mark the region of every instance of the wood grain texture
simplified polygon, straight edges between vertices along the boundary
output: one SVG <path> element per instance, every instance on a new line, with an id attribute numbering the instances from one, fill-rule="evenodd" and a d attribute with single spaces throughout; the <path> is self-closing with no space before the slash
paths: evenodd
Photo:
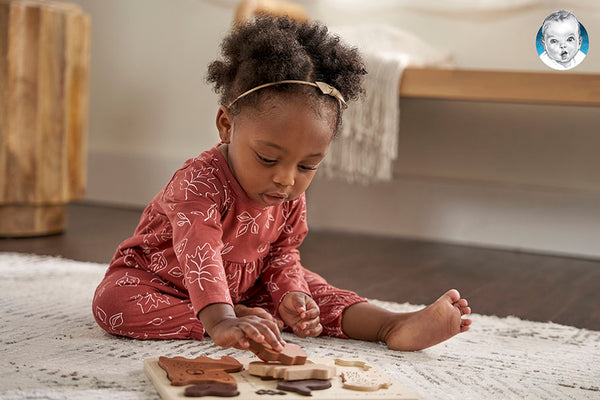
<path id="1" fill-rule="evenodd" d="M 52 217 L 44 218 L 45 212 L 39 212 L 40 207 L 56 208 L 83 196 L 86 182 L 86 141 L 89 85 L 90 19 L 78 6 L 63 2 L 26 0 L 0 0 L 0 207 L 19 207 L 20 218 L 12 218 L 6 210 L 7 219 L 0 220 L 0 236 L 22 236 L 55 233 L 64 229 L 65 220 Z M 22 217 L 34 208 L 38 216 L 27 219 Z M 35 225 L 23 225 L 26 220 L 35 221 Z"/>
<path id="2" fill-rule="evenodd" d="M 286 343 L 281 352 L 278 352 L 264 346 L 264 344 L 249 340 L 250 345 L 249 350 L 254 353 L 257 357 L 266 362 L 279 362 L 285 365 L 302 365 L 306 362 L 307 356 L 305 352 L 298 345 L 291 343 Z"/>
<path id="3" fill-rule="evenodd" d="M 280 379 L 288 381 L 311 379 L 332 379 L 336 374 L 336 370 L 335 366 L 310 363 L 308 363 L 301 365 L 289 365 L 261 362 L 258 361 L 254 362 L 249 362 L 248 369 L 249 374 L 263 378 Z"/>
<path id="4" fill-rule="evenodd" d="M 412 400 L 419 399 L 416 395 L 395 379 L 391 378 L 388 374 L 375 365 L 372 372 L 386 381 L 390 379 L 393 384 L 385 390 L 366 392 L 344 389 L 342 381 L 339 374 L 330 380 L 323 380 L 331 385 L 331 389 L 312 391 L 312 398 L 323 400 L 343 399 L 348 400 L 367 400 L 371 399 L 388 400 Z M 242 371 L 232 374 L 237 383 L 237 389 L 240 394 L 239 398 L 246 400 L 262 400 L 270 398 L 295 399 L 301 399 L 306 397 L 297 393 L 288 392 L 284 395 L 271 396 L 266 393 L 278 393 L 277 386 L 282 381 L 276 380 L 263 380 L 259 377 L 251 375 L 248 371 L 249 363 L 257 359 L 238 358 L 237 360 L 245 367 Z M 183 400 L 186 386 L 172 386 L 166 373 L 158 364 L 158 359 L 146 359 L 143 363 L 144 372 L 163 400 Z M 311 360 L 318 364 L 334 366 L 333 359 L 318 358 Z M 350 371 L 357 368 L 351 367 L 339 367 L 340 373 Z"/>
<path id="5" fill-rule="evenodd" d="M 561 73 L 553 72 L 535 72 L 479 70 L 418 68 L 407 68 L 403 74 L 399 88 L 399 93 L 401 97 L 465 100 L 476 100 L 498 102 L 513 102 L 600 106 L 600 74 Z"/>
<path id="6" fill-rule="evenodd" d="M 300 22 L 308 21 L 308 15 L 302 6 L 294 2 L 282 0 L 242 0 L 235 9 L 233 25 L 238 26 L 248 22 L 256 15 L 285 16 L 289 17 Z"/>
<path id="7" fill-rule="evenodd" d="M 243 368 L 242 364 L 232 357 L 224 356 L 219 359 L 213 359 L 208 357 L 202 356 L 192 359 L 176 356 L 178 357 L 160 357 L 158 362 L 159 366 L 165 370 L 172 385 L 179 386 L 194 384 L 223 383 L 231 385 L 236 388 L 236 381 L 228 372 L 240 372 Z"/>

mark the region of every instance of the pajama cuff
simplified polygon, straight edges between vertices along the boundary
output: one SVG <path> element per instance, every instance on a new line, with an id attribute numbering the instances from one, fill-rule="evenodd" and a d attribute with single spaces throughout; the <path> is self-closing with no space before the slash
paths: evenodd
<path id="1" fill-rule="evenodd" d="M 321 314 L 321 323 L 323 327 L 322 336 L 326 336 L 347 339 L 352 339 L 342 331 L 342 322 L 343 314 L 345 310 L 355 304 L 363 302 L 368 302 L 368 300 L 357 295 L 353 295 L 343 306 L 332 309 L 329 315 L 325 315 Z"/>

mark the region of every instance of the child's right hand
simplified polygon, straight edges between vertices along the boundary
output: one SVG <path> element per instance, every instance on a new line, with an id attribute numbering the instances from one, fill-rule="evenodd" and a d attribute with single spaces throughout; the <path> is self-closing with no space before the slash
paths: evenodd
<path id="1" fill-rule="evenodd" d="M 272 320 L 266 319 L 256 315 L 249 315 L 237 317 L 232 307 L 227 304 L 220 303 L 207 306 L 199 313 L 199 317 L 203 325 L 205 330 L 216 344 L 223 347 L 232 347 L 246 351 L 249 347 L 249 338 L 258 343 L 266 343 L 276 351 L 281 351 L 285 342 L 281 336 L 277 323 Z"/>

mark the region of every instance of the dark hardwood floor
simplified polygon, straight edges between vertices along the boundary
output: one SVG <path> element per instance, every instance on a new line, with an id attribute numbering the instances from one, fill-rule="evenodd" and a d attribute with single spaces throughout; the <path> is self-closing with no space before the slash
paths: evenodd
<path id="1" fill-rule="evenodd" d="M 301 248 L 303 265 L 320 274 L 336 286 L 356 291 L 362 296 L 384 300 L 417 304 L 429 304 L 449 288 L 457 288 L 470 302 L 475 313 L 502 316 L 512 315 L 535 321 L 550 321 L 600 331 L 600 260 L 592 260 L 534 254 L 404 239 L 329 232 L 311 231 Z M 80 203 L 69 204 L 69 223 L 65 234 L 44 237 L 13 239 L 0 239 L 0 251 L 20 252 L 62 256 L 69 259 L 106 263 L 110 260 L 118 244 L 133 232 L 141 213 L 141 209 L 127 209 Z"/>

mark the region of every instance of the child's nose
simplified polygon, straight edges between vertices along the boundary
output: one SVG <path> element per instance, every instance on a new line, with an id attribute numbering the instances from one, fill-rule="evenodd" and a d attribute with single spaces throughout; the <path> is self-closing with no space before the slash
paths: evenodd
<path id="1" fill-rule="evenodd" d="M 293 186 L 295 183 L 295 168 L 286 167 L 282 166 L 282 167 L 276 169 L 275 174 L 272 180 L 277 184 L 283 186 Z"/>

